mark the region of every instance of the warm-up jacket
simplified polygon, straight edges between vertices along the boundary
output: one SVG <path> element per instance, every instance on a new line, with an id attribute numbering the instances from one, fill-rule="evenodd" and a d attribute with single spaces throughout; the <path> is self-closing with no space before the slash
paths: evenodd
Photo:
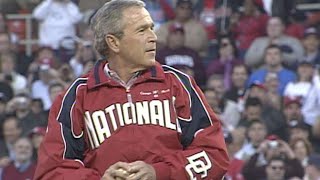
<path id="1" fill-rule="evenodd" d="M 220 122 L 205 100 L 203 94 L 192 78 L 170 67 L 157 64 L 153 67 L 140 73 L 138 77 L 130 88 L 125 88 L 116 81 L 106 75 L 104 69 L 106 62 L 100 60 L 88 75 L 74 81 L 67 91 L 56 99 L 50 111 L 48 129 L 39 151 L 38 165 L 36 170 L 35 179 L 51 180 L 58 179 L 88 179 L 93 180 L 100 179 L 108 168 L 113 164 L 120 161 L 125 162 L 143 161 L 152 165 L 156 171 L 157 180 L 164 180 L 175 179 L 179 180 L 188 179 L 204 179 L 217 180 L 222 178 L 228 167 L 228 158 Z"/>

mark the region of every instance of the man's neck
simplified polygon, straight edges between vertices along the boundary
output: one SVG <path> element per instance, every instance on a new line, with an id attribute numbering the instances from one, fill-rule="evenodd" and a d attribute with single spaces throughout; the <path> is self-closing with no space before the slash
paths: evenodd
<path id="1" fill-rule="evenodd" d="M 129 69 L 129 66 L 121 66 L 121 65 L 117 63 L 109 62 L 108 66 L 110 70 L 114 71 L 124 83 L 128 83 L 129 80 L 134 76 L 135 76 L 136 72 L 140 70 L 133 71 L 130 67 Z"/>

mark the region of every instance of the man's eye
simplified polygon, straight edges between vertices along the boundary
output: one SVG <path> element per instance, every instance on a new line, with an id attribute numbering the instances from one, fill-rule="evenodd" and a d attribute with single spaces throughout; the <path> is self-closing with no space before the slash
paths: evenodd
<path id="1" fill-rule="evenodd" d="M 141 29 L 137 32 L 144 32 L 145 30 L 146 29 Z"/>

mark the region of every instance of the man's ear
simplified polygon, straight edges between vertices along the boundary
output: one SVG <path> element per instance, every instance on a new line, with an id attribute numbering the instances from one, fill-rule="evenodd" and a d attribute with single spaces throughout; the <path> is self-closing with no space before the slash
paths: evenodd
<path id="1" fill-rule="evenodd" d="M 107 44 L 109 49 L 114 52 L 117 53 L 118 53 L 120 49 L 119 50 L 120 43 L 119 39 L 113 35 L 108 34 L 107 36 L 106 34 L 105 40 Z"/>

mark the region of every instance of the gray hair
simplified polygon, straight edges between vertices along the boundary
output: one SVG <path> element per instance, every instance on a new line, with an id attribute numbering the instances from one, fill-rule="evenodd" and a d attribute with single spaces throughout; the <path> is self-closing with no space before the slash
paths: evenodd
<path id="1" fill-rule="evenodd" d="M 107 56 L 109 52 L 109 48 L 105 40 L 106 35 L 111 34 L 120 39 L 122 38 L 124 25 L 122 21 L 123 12 L 128 8 L 133 7 L 145 7 L 145 3 L 143 1 L 139 0 L 111 0 L 103 5 L 96 13 L 91 20 L 91 27 L 94 33 L 94 45 L 97 51 L 103 56 Z"/>

